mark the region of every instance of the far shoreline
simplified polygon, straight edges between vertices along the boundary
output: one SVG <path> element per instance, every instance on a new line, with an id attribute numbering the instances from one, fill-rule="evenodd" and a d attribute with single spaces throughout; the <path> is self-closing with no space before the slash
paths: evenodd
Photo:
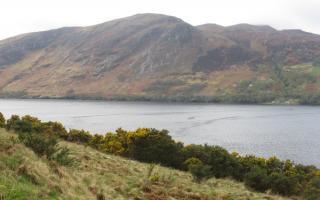
<path id="1" fill-rule="evenodd" d="M 174 104 L 197 105 L 232 105 L 236 106 L 237 105 L 260 106 L 307 106 L 316 107 L 320 105 L 318 104 L 309 104 L 291 103 L 289 100 L 285 102 L 283 101 L 274 102 L 258 103 L 252 103 L 230 102 L 224 102 L 210 101 L 192 100 L 192 99 L 188 101 L 188 100 L 181 101 L 172 99 L 146 99 L 142 98 L 142 99 L 138 98 L 134 99 L 120 98 L 99 98 L 93 97 L 81 98 L 59 97 L 32 97 L 28 96 L 20 97 L 1 97 L 0 95 L 0 100 L 46 100 L 50 101 L 51 100 L 66 101 L 89 102 L 116 102 L 139 103 L 153 103 L 170 104 Z"/>

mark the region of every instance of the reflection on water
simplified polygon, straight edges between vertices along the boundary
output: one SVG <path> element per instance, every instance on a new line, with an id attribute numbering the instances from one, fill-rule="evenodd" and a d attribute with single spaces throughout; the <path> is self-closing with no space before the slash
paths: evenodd
<path id="1" fill-rule="evenodd" d="M 320 107 L 304 106 L 282 106 L 240 105 L 191 104 L 173 103 L 120 102 L 84 101 L 46 100 L 0 100 L 0 111 L 4 113 L 7 117 L 12 114 L 20 114 L 18 115 L 30 114 L 36 116 L 45 121 L 49 120 L 62 121 L 66 127 L 71 128 L 85 129 L 95 133 L 105 133 L 108 131 L 113 131 L 120 127 L 127 129 L 134 129 L 140 127 L 152 127 L 162 129 L 168 129 L 170 133 L 175 139 L 186 143 L 211 144 L 221 145 L 231 151 L 237 151 L 243 154 L 254 154 L 264 156 L 270 156 L 275 155 L 283 159 L 291 159 L 306 164 L 312 164 L 320 166 Z"/>

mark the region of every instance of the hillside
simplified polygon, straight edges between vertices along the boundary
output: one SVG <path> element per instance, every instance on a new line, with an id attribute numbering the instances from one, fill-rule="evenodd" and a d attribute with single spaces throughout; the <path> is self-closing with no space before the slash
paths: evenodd
<path id="1" fill-rule="evenodd" d="M 199 26 L 193 26 L 175 17 L 156 14 L 140 14 L 88 27 L 70 27 L 34 33 L 25 34 L 0 41 L 0 93 L 2 97 L 66 98 L 119 99 L 129 99 L 195 101 L 237 102 L 250 103 L 265 103 L 276 102 L 301 103 L 320 103 L 320 36 L 298 30 L 286 30 L 280 31 L 268 26 L 258 26 L 246 24 L 241 24 L 225 27 L 214 24 L 207 24 Z"/>
<path id="2" fill-rule="evenodd" d="M 150 165 L 107 154 L 102 153 L 85 146 L 61 141 L 59 145 L 68 147 L 71 151 L 72 157 L 76 158 L 76 163 L 71 166 L 61 166 L 50 162 L 44 158 L 40 158 L 30 149 L 21 144 L 16 142 L 16 134 L 9 133 L 0 128 L 0 199 L 11 200 L 56 199 L 71 200 L 81 200 L 98 199 L 99 194 L 103 194 L 106 199 L 136 199 L 165 200 L 170 199 L 199 200 L 256 199 L 281 200 L 286 198 L 248 191 L 244 185 L 227 179 L 210 179 L 202 183 L 198 183 L 192 180 L 191 174 L 159 166 L 156 166 L 149 177 Z M 150 181 L 150 176 L 159 175 L 161 180 L 155 182 Z"/>

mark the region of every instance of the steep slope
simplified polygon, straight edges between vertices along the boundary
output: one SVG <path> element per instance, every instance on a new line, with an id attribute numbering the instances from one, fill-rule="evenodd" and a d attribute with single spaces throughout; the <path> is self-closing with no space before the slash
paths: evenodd
<path id="1" fill-rule="evenodd" d="M 52 199 L 77 200 L 91 200 L 99 199 L 97 195 L 101 194 L 107 199 L 139 199 L 162 200 L 170 199 L 199 200 L 206 200 L 235 199 L 240 200 L 261 199 L 276 200 L 287 199 L 281 197 L 248 191 L 243 185 L 230 180 L 220 179 L 211 179 L 200 184 L 193 181 L 189 174 L 175 170 L 158 166 L 152 171 L 151 176 L 156 174 L 162 178 L 156 183 L 150 182 L 148 175 L 151 169 L 149 165 L 106 154 L 101 153 L 88 147 L 71 143 L 61 142 L 60 146 L 67 146 L 76 160 L 76 165 L 65 167 L 48 162 L 45 158 L 40 158 L 22 144 L 16 142 L 15 135 L 0 128 L 0 198 L 8 200 L 31 200 L 36 199 L 47 200 Z"/>
<path id="2" fill-rule="evenodd" d="M 201 39 L 198 31 L 191 26 L 176 18 L 160 15 L 138 15 L 131 17 L 113 21 L 95 26 L 80 28 L 67 28 L 21 36 L 1 42 L 0 52 L 2 71 L 1 76 L 4 77 L 0 84 L 6 90 L 27 90 L 29 94 L 48 95 L 52 94 L 58 96 L 64 95 L 70 90 L 84 90 L 85 93 L 93 90 L 93 93 L 103 92 L 112 94 L 112 90 L 117 88 L 111 86 L 119 84 L 124 80 L 139 79 L 142 75 L 151 73 L 160 74 L 172 72 L 181 72 L 190 70 L 196 55 L 196 45 Z"/>
<path id="3" fill-rule="evenodd" d="M 35 33 L 26 34 L 0 41 L 0 93 L 4 96 L 66 98 L 139 99 L 156 99 L 238 101 L 233 96 L 246 95 L 245 99 L 249 99 L 253 96 L 262 96 L 260 89 L 269 97 L 260 97 L 262 101 L 274 100 L 279 97 L 300 99 L 303 94 L 317 94 L 320 90 L 317 60 L 320 58 L 320 36 L 298 30 L 278 31 L 268 26 L 257 26 L 242 24 L 226 27 L 213 24 L 207 24 L 195 27 L 175 17 L 156 14 L 140 14 L 93 26 L 85 27 L 71 27 Z M 259 87 L 251 92 L 249 87 Z M 292 66 L 295 70 L 292 76 Z M 243 88 L 243 82 L 248 86 Z M 300 82 L 296 83 L 297 78 Z"/>

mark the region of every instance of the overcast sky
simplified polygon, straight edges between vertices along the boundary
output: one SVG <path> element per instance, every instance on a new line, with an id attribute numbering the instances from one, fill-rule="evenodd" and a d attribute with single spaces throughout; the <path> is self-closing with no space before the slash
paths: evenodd
<path id="1" fill-rule="evenodd" d="M 206 23 L 214 23 L 222 25 L 231 25 L 239 23 L 262 24 L 268 24 L 278 29 L 287 29 L 291 28 L 298 29 L 320 34 L 320 0 L 125 0 L 40 0 L 0 0 L 0 39 L 2 39 L 22 33 L 45 30 L 67 26 L 82 26 L 91 25 L 107 21 L 140 13 L 158 13 L 176 16 L 193 25 L 198 25 Z"/>

